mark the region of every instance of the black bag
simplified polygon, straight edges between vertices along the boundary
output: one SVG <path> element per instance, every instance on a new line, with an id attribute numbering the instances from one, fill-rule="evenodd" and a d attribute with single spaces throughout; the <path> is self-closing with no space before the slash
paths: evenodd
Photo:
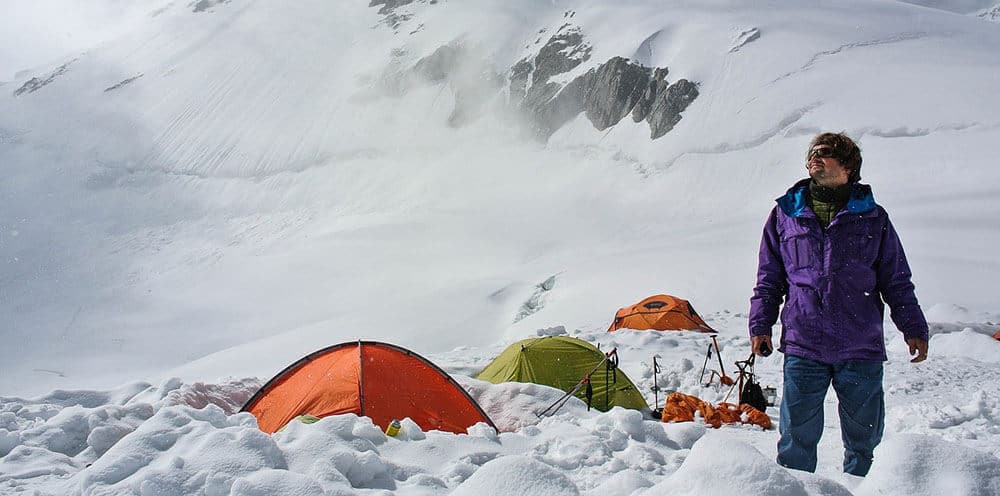
<path id="1" fill-rule="evenodd" d="M 745 383 L 741 393 L 740 399 L 742 404 L 748 404 L 754 408 L 762 412 L 766 412 L 767 402 L 760 385 L 751 378 Z"/>

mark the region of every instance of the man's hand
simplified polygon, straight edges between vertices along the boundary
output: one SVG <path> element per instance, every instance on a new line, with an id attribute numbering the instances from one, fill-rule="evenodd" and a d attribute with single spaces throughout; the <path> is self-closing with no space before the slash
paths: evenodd
<path id="1" fill-rule="evenodd" d="M 771 335 L 758 335 L 756 336 L 751 336 L 751 347 L 754 354 L 764 357 L 769 356 L 773 350 L 772 339 Z"/>
<path id="2" fill-rule="evenodd" d="M 906 341 L 909 347 L 909 352 L 911 356 L 916 355 L 915 358 L 911 359 L 911 363 L 916 363 L 924 361 L 927 357 L 928 347 L 928 342 L 918 338 L 912 337 L 914 338 L 907 338 Z"/>

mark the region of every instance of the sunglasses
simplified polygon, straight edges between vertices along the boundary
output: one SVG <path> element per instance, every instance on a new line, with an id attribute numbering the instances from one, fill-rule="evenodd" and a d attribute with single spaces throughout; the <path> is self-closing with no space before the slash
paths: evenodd
<path id="1" fill-rule="evenodd" d="M 810 150 L 807 155 L 807 159 L 811 160 L 815 157 L 824 158 L 828 158 L 835 157 L 835 150 L 831 147 L 817 147 Z"/>

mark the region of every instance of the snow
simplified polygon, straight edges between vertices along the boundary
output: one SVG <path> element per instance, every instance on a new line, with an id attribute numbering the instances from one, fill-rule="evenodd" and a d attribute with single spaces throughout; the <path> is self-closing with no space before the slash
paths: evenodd
<path id="1" fill-rule="evenodd" d="M 1000 493 L 1000 467 L 997 463 L 997 458 L 972 450 L 963 449 L 960 445 L 937 440 L 932 437 L 911 434 L 888 439 L 876 449 L 876 456 L 886 461 L 881 470 L 858 484 L 855 494 L 866 495 L 889 494 L 906 494 L 923 495 L 946 494 L 987 495 Z"/>
<path id="2" fill-rule="evenodd" d="M 996 341 L 991 336 L 977 332 L 970 328 L 966 328 L 958 332 L 935 336 L 931 339 L 930 344 L 935 347 L 936 353 L 945 356 L 960 358 L 962 357 L 987 363 L 1000 363 L 1000 354 L 997 354 L 995 349 Z"/>
<path id="3" fill-rule="evenodd" d="M 994 494 L 1000 482 L 1000 432 L 994 420 L 1000 413 L 995 391 L 1000 372 L 965 356 L 935 355 L 933 360 L 919 365 L 909 364 L 902 340 L 889 340 L 890 359 L 887 365 L 887 429 L 870 475 L 865 480 L 839 473 L 841 451 L 836 422 L 830 422 L 821 444 L 820 468 L 815 475 L 787 470 L 773 463 L 777 433 L 750 426 L 726 426 L 717 430 L 697 422 L 665 424 L 635 410 L 588 411 L 584 403 L 574 398 L 553 417 L 536 416 L 563 393 L 542 385 L 513 383 L 495 385 L 452 373 L 497 425 L 500 433 L 481 423 L 462 435 L 423 430 L 406 417 L 399 435 L 389 438 L 367 418 L 348 415 L 329 417 L 312 424 L 294 422 L 270 437 L 257 429 L 254 417 L 236 411 L 262 383 L 252 378 L 208 384 L 169 379 L 157 386 L 136 382 L 111 391 L 62 391 L 33 399 L 3 398 L 0 403 L 0 484 L 11 491 L 38 490 L 42 494 L 271 494 L 381 494 L 618 494 L 725 494 L 739 489 L 779 495 L 941 494 L 943 487 L 958 494 Z M 699 385 L 700 359 L 708 340 L 702 333 L 621 330 L 615 333 L 577 332 L 575 336 L 619 349 L 623 369 L 652 400 L 651 356 L 656 355 L 663 368 L 656 381 L 662 388 L 686 391 L 712 401 L 722 401 L 728 388 Z M 744 340 L 734 330 L 745 316 L 707 315 L 712 326 L 735 325 L 720 341 L 727 362 L 749 354 Z M 435 362 L 453 370 L 475 369 L 479 359 L 495 356 L 499 349 L 466 348 L 436 356 Z M 781 361 L 771 358 L 760 361 L 757 370 L 763 384 L 778 384 Z M 836 420 L 836 403 L 829 399 L 826 418 Z M 936 335 L 934 339 L 954 337 L 967 331 Z M 777 408 L 767 410 L 776 422 Z"/>
<path id="4" fill-rule="evenodd" d="M 451 494 L 468 496 L 486 494 L 508 495 L 510 496 L 526 494 L 550 494 L 564 496 L 575 496 L 580 494 L 574 483 L 567 477 L 544 463 L 530 458 L 510 457 L 501 457 L 485 464 Z"/>
<path id="5" fill-rule="evenodd" d="M 735 492 L 748 491 L 753 493 L 783 495 L 808 495 L 805 484 L 786 470 L 764 457 L 764 455 L 748 444 L 713 435 L 705 435 L 692 447 L 683 465 L 667 479 L 648 490 L 645 494 L 661 494 L 668 491 L 672 493 L 692 496 L 702 494 L 729 494 Z"/>
<path id="6" fill-rule="evenodd" d="M 367 2 L 142 2 L 48 0 L 8 5 L 0 23 L 0 311 L 0 494 L 81 495 L 615 494 L 936 495 L 1000 494 L 1000 342 L 989 337 L 1000 328 L 996 158 L 1000 30 L 976 16 L 997 4 L 984 0 L 794 2 L 533 0 L 481 2 L 414 2 L 398 9 L 411 17 L 392 30 Z M 810 136 L 822 130 L 845 131 L 860 140 L 865 159 L 862 175 L 890 214 L 907 251 L 921 303 L 931 324 L 930 359 L 912 365 L 900 333 L 886 321 L 886 433 L 868 478 L 844 475 L 835 395 L 828 395 L 817 473 L 790 472 L 774 463 L 777 433 L 750 426 L 706 427 L 703 423 L 663 424 L 636 410 L 592 411 L 575 398 L 551 417 L 538 418 L 563 392 L 535 384 L 489 384 L 472 378 L 509 344 L 527 337 L 566 334 L 619 352 L 621 367 L 651 403 L 676 390 L 717 403 L 733 396 L 727 388 L 700 383 L 708 339 L 700 333 L 604 332 L 616 309 L 662 292 L 687 298 L 718 333 L 727 375 L 749 354 L 745 327 L 761 226 L 773 199 L 804 174 L 798 164 Z M 416 83 L 395 74 L 448 42 L 467 47 L 464 84 L 475 85 L 484 67 L 503 72 L 568 23 L 581 29 L 592 58 L 556 80 L 566 80 L 619 55 L 700 83 L 700 94 L 671 133 L 651 142 L 648 127 L 628 120 L 600 133 L 581 115 L 542 144 L 532 140 L 489 100 L 469 126 L 446 125 L 457 98 L 451 86 Z M 398 436 L 389 438 L 367 418 L 346 414 L 264 435 L 241 407 L 273 374 L 318 348 L 361 338 L 393 342 L 426 357 L 455 377 L 498 426 L 475 425 L 464 435 L 422 430 L 407 417 Z M 758 360 L 758 379 L 781 390 L 781 356 Z"/>

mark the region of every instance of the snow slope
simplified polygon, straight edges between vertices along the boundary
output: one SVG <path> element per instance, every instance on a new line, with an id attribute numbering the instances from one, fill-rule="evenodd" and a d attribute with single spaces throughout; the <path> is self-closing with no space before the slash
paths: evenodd
<path id="1" fill-rule="evenodd" d="M 990 5 L 939 1 L 930 7 L 883 1 L 792 2 L 574 1 L 414 2 L 381 13 L 364 2 L 145 1 L 126 5 L 109 0 L 78 7 L 52 2 L 14 8 L 0 31 L 0 102 L 0 255 L 0 364 L 0 487 L 58 493 L 274 493 L 280 487 L 308 494 L 388 490 L 424 495 L 451 492 L 528 491 L 552 478 L 568 477 L 579 491 L 627 493 L 665 483 L 695 494 L 723 490 L 713 483 L 779 484 L 781 494 L 939 494 L 933 484 L 946 479 L 957 494 L 991 494 L 997 453 L 996 344 L 988 339 L 1000 320 L 996 169 L 991 145 L 1000 137 L 1000 58 L 997 26 L 967 14 Z M 383 438 L 361 419 L 334 419 L 270 438 L 256 434 L 247 416 L 231 416 L 242 398 L 287 364 L 322 346 L 365 337 L 412 348 L 460 377 L 471 376 L 508 343 L 559 326 L 588 339 L 630 348 L 633 362 L 622 366 L 647 389 L 653 384 L 648 358 L 657 353 L 671 363 L 670 387 L 720 400 L 725 393 L 697 386 L 702 347 L 695 337 L 603 335 L 615 309 L 660 291 L 686 297 L 721 331 L 729 362 L 745 356 L 745 325 L 761 225 L 775 198 L 804 173 L 799 161 L 810 137 L 821 130 L 844 130 L 860 141 L 866 159 L 862 174 L 902 235 L 922 303 L 933 323 L 930 362 L 911 367 L 893 327 L 887 322 L 887 430 L 885 471 L 862 482 L 841 479 L 836 419 L 823 439 L 820 476 L 790 475 L 772 464 L 775 434 L 736 428 L 716 432 L 640 421 L 627 412 L 566 416 L 531 427 L 530 416 L 497 440 L 482 432 L 466 437 L 429 433 L 409 445 Z M 565 82 L 617 55 L 698 83 L 699 94 L 667 135 L 650 141 L 648 126 L 627 119 L 600 132 L 581 114 L 543 142 L 529 138 L 485 73 L 506 75 L 516 62 L 532 55 L 565 23 L 580 28 L 592 58 L 555 79 Z M 446 43 L 465 47 L 460 82 L 420 82 L 404 77 L 410 68 Z M 704 460 L 728 453 L 719 443 L 740 442 L 741 464 L 720 483 Z M 333 437 L 351 462 L 291 461 Z M 45 46 L 26 41 L 40 20 L 74 34 Z M 480 114 L 459 128 L 447 122 L 472 87 Z M 931 469 L 901 454 L 915 449 L 952 453 Z M 202 453 L 204 438 L 232 440 L 231 453 Z M 767 383 L 780 385 L 780 361 L 760 365 Z M 524 473 L 503 490 L 491 470 Z M 478 387 L 481 400 L 510 393 L 508 386 Z M 420 450 L 438 451 L 443 461 L 422 461 Z M 494 414 L 519 419 L 522 412 L 500 406 Z M 520 392 L 539 404 L 552 392 Z M 964 463 L 987 468 L 971 475 L 957 467 Z M 189 392 L 205 389 L 211 401 L 194 400 Z M 168 425 L 190 427 L 162 436 Z"/>

